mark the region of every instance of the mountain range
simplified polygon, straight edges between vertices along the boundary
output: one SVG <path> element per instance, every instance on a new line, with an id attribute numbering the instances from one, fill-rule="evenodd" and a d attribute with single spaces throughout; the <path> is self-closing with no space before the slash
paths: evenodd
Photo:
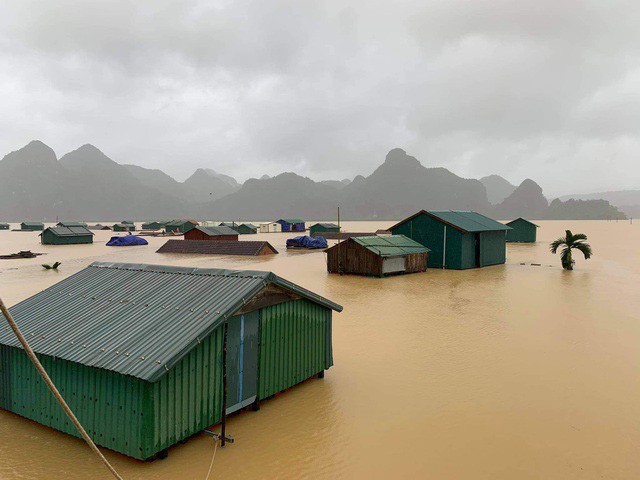
<path id="1" fill-rule="evenodd" d="M 87 144 L 58 158 L 50 147 L 36 140 L 0 159 L 0 220 L 7 221 L 71 219 L 79 220 L 180 218 L 239 219 L 250 220 L 301 217 L 309 219 L 331 219 L 336 217 L 339 204 L 343 219 L 400 219 L 422 208 L 433 209 L 472 210 L 499 218 L 508 219 L 521 216 L 533 219 L 556 218 L 623 218 L 623 214 L 605 200 L 595 199 L 576 201 L 554 200 L 550 206 L 539 185 L 529 178 L 517 186 L 494 174 L 479 180 L 463 178 L 442 167 L 426 167 L 399 147 L 390 151 L 381 165 L 369 176 L 358 175 L 353 179 L 317 181 L 289 172 L 271 177 L 252 178 L 241 184 L 231 177 L 206 168 L 197 169 L 185 182 L 179 182 L 160 170 L 115 162 L 94 146 Z"/>

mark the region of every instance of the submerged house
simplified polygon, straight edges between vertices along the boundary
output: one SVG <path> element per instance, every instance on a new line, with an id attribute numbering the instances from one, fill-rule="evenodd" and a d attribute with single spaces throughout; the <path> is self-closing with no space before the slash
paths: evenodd
<path id="1" fill-rule="evenodd" d="M 239 225 L 238 223 L 234 222 L 222 222 L 217 226 L 227 227 L 236 230 Z"/>
<path id="2" fill-rule="evenodd" d="M 512 228 L 507 232 L 506 241 L 509 242 L 536 243 L 537 231 L 538 226 L 530 221 L 520 217 L 507 223 L 506 225 Z"/>
<path id="3" fill-rule="evenodd" d="M 236 227 L 237 232 L 240 234 L 257 234 L 258 230 L 258 226 L 248 223 L 244 223 Z"/>
<path id="4" fill-rule="evenodd" d="M 256 256 L 278 254 L 278 252 L 269 242 L 263 241 L 227 241 L 205 240 L 172 240 L 168 240 L 156 253 L 187 254 L 224 255 Z"/>
<path id="5" fill-rule="evenodd" d="M 135 226 L 129 224 L 117 223 L 112 226 L 112 230 L 115 232 L 126 232 L 135 231 Z"/>
<path id="6" fill-rule="evenodd" d="M 85 222 L 67 221 L 61 221 L 56 224 L 57 227 L 87 227 L 87 225 Z"/>
<path id="7" fill-rule="evenodd" d="M 424 272 L 427 268 L 429 249 L 421 244 L 402 235 L 350 237 L 346 240 L 335 245 L 327 250 L 327 268 L 330 273 L 352 274 L 381 277 L 394 274 Z"/>
<path id="8" fill-rule="evenodd" d="M 307 229 L 304 221 L 299 219 L 280 219 L 275 222 L 281 224 L 281 232 L 303 232 Z"/>
<path id="9" fill-rule="evenodd" d="M 187 231 L 184 235 L 184 240 L 194 241 L 201 240 L 206 240 L 210 241 L 214 240 L 223 241 L 238 241 L 238 232 L 228 227 L 221 226 L 215 227 L 205 227 L 197 226 Z"/>
<path id="10" fill-rule="evenodd" d="M 12 307 L 11 312 L 50 376 L 96 444 L 138 459 L 163 456 L 167 448 L 223 420 L 225 416 L 252 404 L 257 407 L 260 401 L 316 375 L 320 377 L 332 366 L 332 311 L 342 311 L 341 306 L 268 272 L 134 264 L 94 263 L 88 267 Z M 68 434 L 79 436 L 39 376 L 10 329 L 1 328 L 0 337 L 0 407 Z M 223 395 L 226 388 L 226 409 L 223 410 Z"/>
<path id="11" fill-rule="evenodd" d="M 44 224 L 41 222 L 22 222 L 20 225 L 20 229 L 24 231 L 40 231 L 44 230 Z"/>
<path id="12" fill-rule="evenodd" d="M 79 226 L 75 227 L 60 227 L 49 227 L 40 234 L 42 244 L 53 245 L 87 244 L 93 243 L 93 239 L 94 233 L 86 227 Z"/>
<path id="13" fill-rule="evenodd" d="M 0 222 L 0 230 L 9 230 L 10 226 L 8 223 L 6 223 L 2 222 L 1 224 Z"/>
<path id="14" fill-rule="evenodd" d="M 309 232 L 310 230 L 310 236 L 314 236 L 314 234 L 319 233 L 340 233 L 340 228 L 337 224 L 331 223 L 316 223 L 310 227 Z"/>
<path id="15" fill-rule="evenodd" d="M 189 219 L 180 219 L 176 220 L 173 220 L 165 224 L 165 228 L 167 232 L 180 233 L 185 233 L 199 225 L 197 221 Z"/>
<path id="16" fill-rule="evenodd" d="M 260 233 L 278 233 L 282 231 L 282 227 L 280 223 L 274 222 L 267 222 L 269 223 L 264 223 L 260 224 L 259 231 L 260 229 Z"/>
<path id="17" fill-rule="evenodd" d="M 506 233 L 511 228 L 479 213 L 470 211 L 427 211 L 423 210 L 389 228 L 394 235 L 402 234 L 418 242 L 431 250 L 428 261 L 428 267 L 455 269 L 466 269 L 506 263 Z"/>

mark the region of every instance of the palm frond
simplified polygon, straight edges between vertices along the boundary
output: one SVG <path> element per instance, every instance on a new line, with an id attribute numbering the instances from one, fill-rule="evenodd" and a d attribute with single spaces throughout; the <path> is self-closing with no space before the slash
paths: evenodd
<path id="1" fill-rule="evenodd" d="M 550 249 L 551 253 L 556 254 L 558 249 L 561 245 L 566 245 L 566 241 L 565 238 L 561 237 L 553 241 L 550 245 Z"/>
<path id="2" fill-rule="evenodd" d="M 573 247 L 574 248 L 582 252 L 584 256 L 585 260 L 591 258 L 592 254 L 592 249 L 590 245 L 586 243 L 582 243 L 580 242 L 574 244 Z"/>
<path id="3" fill-rule="evenodd" d="M 573 242 L 587 240 L 587 235 L 579 233 L 574 235 L 573 236 L 572 238 Z"/>

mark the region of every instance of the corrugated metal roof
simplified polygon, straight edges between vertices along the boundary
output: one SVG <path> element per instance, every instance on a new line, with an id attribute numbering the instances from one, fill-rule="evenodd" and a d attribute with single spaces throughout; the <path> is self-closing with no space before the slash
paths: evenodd
<path id="1" fill-rule="evenodd" d="M 305 223 L 305 221 L 300 219 L 279 219 L 277 222 L 283 221 L 284 222 L 291 224 Z"/>
<path id="2" fill-rule="evenodd" d="M 430 253 L 430 249 L 413 240 L 403 235 L 375 236 L 354 237 L 350 237 L 350 239 L 371 251 L 383 257 L 394 256 L 399 256 L 407 254 Z"/>
<path id="3" fill-rule="evenodd" d="M 238 232 L 231 228 L 226 226 L 208 227 L 197 226 L 193 228 L 202 232 L 210 236 L 221 236 L 230 235 L 237 236 Z"/>
<path id="4" fill-rule="evenodd" d="M 252 229 L 257 230 L 259 227 L 253 224 L 249 223 L 244 223 L 240 226 L 245 226 Z"/>
<path id="5" fill-rule="evenodd" d="M 85 222 L 65 221 L 61 221 L 56 224 L 56 226 L 61 227 L 87 227 L 87 225 Z"/>
<path id="6" fill-rule="evenodd" d="M 203 254 L 226 255 L 245 255 L 252 256 L 259 255 L 264 248 L 268 247 L 277 255 L 277 250 L 266 241 L 236 241 L 196 240 L 177 240 L 169 240 L 157 250 L 157 253 Z"/>
<path id="7" fill-rule="evenodd" d="M 79 272 L 14 306 L 10 310 L 35 352 L 155 382 L 203 339 L 269 284 L 274 284 L 328 308 L 341 311 L 341 306 L 269 272 L 232 270 L 137 264 L 127 264 L 96 262 Z M 0 344 L 21 348 L 9 326 L 0 323 Z"/>
<path id="8" fill-rule="evenodd" d="M 489 231 L 510 230 L 511 228 L 497 221 L 476 212 L 470 211 L 454 211 L 450 210 L 444 211 L 430 211 L 422 210 L 408 218 L 389 228 L 392 229 L 422 214 L 436 218 L 447 224 L 464 232 L 480 232 Z"/>
<path id="9" fill-rule="evenodd" d="M 327 228 L 338 228 L 340 227 L 336 224 L 332 223 L 316 223 L 311 227 L 320 226 Z"/>
<path id="10" fill-rule="evenodd" d="M 520 217 L 506 223 L 506 225 L 510 225 L 515 222 L 519 221 L 523 221 L 534 226 L 538 227 L 540 226 L 528 220 L 521 217 Z"/>
<path id="11" fill-rule="evenodd" d="M 45 225 L 41 222 L 22 222 L 21 225 L 30 226 L 42 226 Z"/>
<path id="12" fill-rule="evenodd" d="M 49 227 L 45 231 L 49 231 L 56 236 L 62 237 L 94 235 L 92 231 L 85 227 L 79 226 L 75 226 L 71 227 Z"/>

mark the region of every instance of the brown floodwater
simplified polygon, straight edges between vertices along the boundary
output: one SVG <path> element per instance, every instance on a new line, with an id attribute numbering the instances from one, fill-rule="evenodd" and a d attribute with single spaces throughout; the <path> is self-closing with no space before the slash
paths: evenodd
<path id="1" fill-rule="evenodd" d="M 111 232 L 96 232 L 96 244 L 84 246 L 40 246 L 37 234 L 0 231 L 0 254 L 29 249 L 48 255 L 28 260 L 0 260 L 0 295 L 10 306 L 97 260 L 270 270 L 343 305 L 344 312 L 334 315 L 334 365 L 323 380 L 312 379 L 263 404 L 261 410 L 230 417 L 227 430 L 237 442 L 217 451 L 211 478 L 383 478 L 480 479 L 640 479 L 640 225 L 627 222 L 583 221 L 540 221 L 537 245 L 508 244 L 508 264 L 469 271 L 430 270 L 425 273 L 381 279 L 327 275 L 323 252 L 285 252 L 284 241 L 290 234 L 265 234 L 251 237 L 269 239 L 281 253 L 270 258 L 243 258 L 165 255 L 154 253 L 164 239 L 150 238 L 150 246 L 121 248 L 103 246 Z M 0 479 L 107 479 L 111 477 L 82 441 L 0 410 Z M 167 460 L 143 463 L 107 450 L 105 454 L 126 479 L 205 479 L 213 451 L 213 439 L 199 435 L 171 449 Z M 558 257 L 548 253 L 548 243 L 567 229 L 588 234 L 596 256 L 588 262 L 577 256 L 576 271 L 563 272 Z M 348 231 L 366 231 L 388 226 L 394 222 L 345 222 Z M 63 262 L 59 272 L 42 270 L 41 263 Z"/>

